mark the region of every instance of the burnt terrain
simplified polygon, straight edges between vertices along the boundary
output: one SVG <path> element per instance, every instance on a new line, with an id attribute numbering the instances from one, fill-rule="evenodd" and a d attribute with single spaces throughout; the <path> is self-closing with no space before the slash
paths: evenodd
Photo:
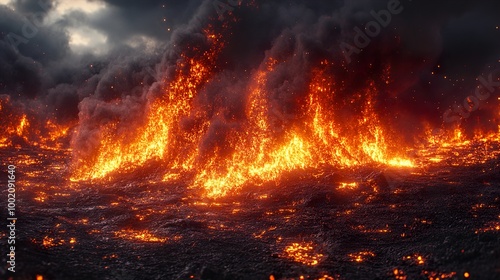
<path id="1" fill-rule="evenodd" d="M 196 189 L 188 189 L 181 178 L 168 183 L 159 181 L 154 168 L 142 170 L 111 182 L 75 183 L 67 180 L 70 152 L 32 149 L 1 149 L 0 156 L 3 165 L 1 179 L 7 181 L 6 164 L 16 164 L 17 210 L 16 274 L 6 273 L 6 233 L 2 232 L 1 279 L 134 279 L 302 279 L 377 279 L 466 279 L 500 279 L 500 161 L 495 159 L 469 166 L 454 166 L 446 161 L 425 168 L 395 169 L 375 166 L 352 170 L 337 170 L 327 167 L 320 170 L 306 170 L 286 175 L 278 182 L 246 187 L 238 194 L 215 200 L 203 198 Z M 7 214 L 3 209 L 0 216 L 5 222 Z M 2 188 L 2 197 L 7 197 L 6 189 Z"/>

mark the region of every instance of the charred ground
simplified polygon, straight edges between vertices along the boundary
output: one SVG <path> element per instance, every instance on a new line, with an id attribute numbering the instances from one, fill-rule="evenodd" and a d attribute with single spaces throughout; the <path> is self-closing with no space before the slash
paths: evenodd
<path id="1" fill-rule="evenodd" d="M 475 166 L 453 167 L 443 164 L 418 170 L 382 169 L 376 166 L 353 170 L 335 170 L 328 168 L 290 173 L 279 182 L 257 187 L 247 187 L 242 194 L 215 200 L 202 199 L 183 183 L 156 183 L 151 175 L 135 174 L 136 180 L 124 180 L 105 183 L 72 183 L 64 179 L 67 151 L 25 150 L 1 150 L 2 162 L 19 162 L 18 171 L 18 247 L 16 279 L 32 279 L 39 275 L 46 279 L 269 279 L 271 274 L 277 279 L 297 279 L 301 276 L 317 279 L 326 275 L 335 279 L 412 279 L 464 279 L 464 272 L 469 273 L 471 279 L 497 279 L 500 274 L 500 237 L 499 233 L 500 179 L 498 173 L 500 162 L 497 158 Z M 357 182 L 356 186 L 349 187 L 342 182 Z M 0 274 L 8 277 L 4 266 Z"/>

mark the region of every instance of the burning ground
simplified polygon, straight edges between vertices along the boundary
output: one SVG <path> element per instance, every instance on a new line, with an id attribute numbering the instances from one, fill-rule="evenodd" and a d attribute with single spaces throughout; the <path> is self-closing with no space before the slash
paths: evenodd
<path id="1" fill-rule="evenodd" d="M 497 18 L 498 4 L 464 2 L 462 6 L 443 3 L 446 12 L 425 2 L 401 2 L 405 14 L 392 16 L 392 24 L 349 62 L 339 46 L 356 38 L 355 26 L 364 26 L 374 13 L 388 7 L 385 1 L 343 3 L 246 1 L 222 9 L 210 2 L 177 6 L 169 3 L 143 6 L 107 1 L 102 11 L 91 14 L 74 11 L 58 22 L 49 11 L 38 32 L 55 32 L 65 44 L 48 45 L 48 37 L 33 37 L 39 46 L 65 48 L 54 56 L 34 54 L 29 41 L 17 46 L 1 41 L 3 61 L 0 102 L 0 154 L 3 162 L 18 166 L 19 221 L 25 224 L 19 237 L 19 272 L 16 277 L 48 279 L 139 279 L 351 279 L 355 278 L 494 279 L 499 276 L 499 166 L 500 120 L 497 87 L 485 94 L 499 80 L 496 76 L 500 44 Z M 160 6 L 163 22 L 171 24 L 166 33 L 146 32 L 136 21 L 123 41 L 110 39 L 118 27 L 102 24 L 107 15 L 115 15 L 117 19 L 133 10 L 156 15 Z M 108 34 L 107 54 L 81 52 L 68 37 L 76 22 L 85 19 L 86 24 Z M 1 8 L 4 15 L 16 20 L 33 12 L 19 0 Z M 459 40 L 458 31 L 473 35 L 475 42 L 488 42 L 479 52 L 468 40 Z M 134 39 L 147 35 L 149 39 L 140 44 Z M 13 27 L 1 22 L 7 34 Z M 417 16 L 425 11 L 429 16 L 424 20 Z M 483 79 L 490 79 L 490 87 L 484 85 Z"/>

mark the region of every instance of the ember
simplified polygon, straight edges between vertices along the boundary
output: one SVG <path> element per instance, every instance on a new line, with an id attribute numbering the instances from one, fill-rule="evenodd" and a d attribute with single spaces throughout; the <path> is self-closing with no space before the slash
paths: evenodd
<path id="1" fill-rule="evenodd" d="M 323 259 L 324 255 L 319 253 L 314 253 L 314 248 L 312 243 L 293 243 L 286 247 L 284 256 L 293 260 L 297 262 L 302 263 L 306 265 L 314 266 L 318 265 L 321 260 Z"/>

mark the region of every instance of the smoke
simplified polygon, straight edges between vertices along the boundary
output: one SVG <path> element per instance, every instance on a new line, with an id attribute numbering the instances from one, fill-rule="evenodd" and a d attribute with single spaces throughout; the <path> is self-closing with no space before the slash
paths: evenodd
<path id="1" fill-rule="evenodd" d="M 170 31 L 187 22 L 196 8 L 195 1 L 163 4 L 163 1 L 150 1 L 146 4 L 137 5 L 135 1 L 107 1 L 105 9 L 89 12 L 76 6 L 68 12 L 62 13 L 59 8 L 66 3 L 43 0 L 17 0 L 11 2 L 8 6 L 0 5 L 0 94 L 9 95 L 14 103 L 32 104 L 35 99 L 44 109 L 43 115 L 54 116 L 61 121 L 77 120 L 79 111 L 78 104 L 87 98 L 94 98 L 104 101 L 121 98 L 128 95 L 141 95 L 146 86 L 151 86 L 155 80 L 155 67 L 160 61 L 171 35 Z M 74 45 L 75 35 L 90 29 L 95 30 L 105 38 L 105 42 L 100 44 L 94 42 L 95 38 L 90 34 L 88 46 Z"/>
<path id="2" fill-rule="evenodd" d="M 61 122 L 79 120 L 79 133 L 75 143 L 83 145 L 95 136 L 100 127 L 112 121 L 119 121 L 125 128 L 140 124 L 150 103 L 163 95 L 166 85 L 173 74 L 181 53 L 189 55 L 191 45 L 202 49 L 206 47 L 203 31 L 209 24 L 224 33 L 225 46 L 219 56 L 212 80 L 202 88 L 195 100 L 196 106 L 204 109 L 206 118 L 214 120 L 203 143 L 222 146 L 225 135 L 243 121 L 247 89 L 255 70 L 265 68 L 270 58 L 280 62 L 265 84 L 270 106 L 268 114 L 273 121 L 273 128 L 278 134 L 301 118 L 312 71 L 323 59 L 334 63 L 326 70 L 338 86 L 335 98 L 339 110 L 356 110 L 345 101 L 374 82 L 378 90 L 377 106 L 386 119 L 406 134 L 407 124 L 426 121 L 440 127 L 443 113 L 455 103 L 459 103 L 478 86 L 476 77 L 487 74 L 498 65 L 500 57 L 500 32 L 497 28 L 500 4 L 493 1 L 399 1 L 404 9 L 400 14 L 392 16 L 390 24 L 371 40 L 370 44 L 354 55 L 352 63 L 346 63 L 341 47 L 342 43 L 353 44 L 356 26 L 362 30 L 373 18 L 373 13 L 386 9 L 390 0 L 322 1 L 243 1 L 225 14 L 222 21 L 213 1 L 150 1 L 146 2 L 106 0 L 104 9 L 94 11 L 74 10 L 56 18 L 60 4 L 48 4 L 41 7 L 38 1 L 16 0 L 8 6 L 0 6 L 0 94 L 9 95 L 13 103 L 26 104 L 40 103 L 44 114 L 55 117 Z M 492 109 L 495 98 L 483 103 L 468 123 L 489 123 L 495 116 Z M 99 36 L 89 34 L 91 43 L 74 46 L 77 30 L 94 30 Z M 23 27 L 27 22 L 36 23 L 37 33 L 30 39 L 23 35 Z M 8 34 L 23 36 L 26 40 L 14 46 Z M 105 39 L 97 42 L 100 35 Z"/>

